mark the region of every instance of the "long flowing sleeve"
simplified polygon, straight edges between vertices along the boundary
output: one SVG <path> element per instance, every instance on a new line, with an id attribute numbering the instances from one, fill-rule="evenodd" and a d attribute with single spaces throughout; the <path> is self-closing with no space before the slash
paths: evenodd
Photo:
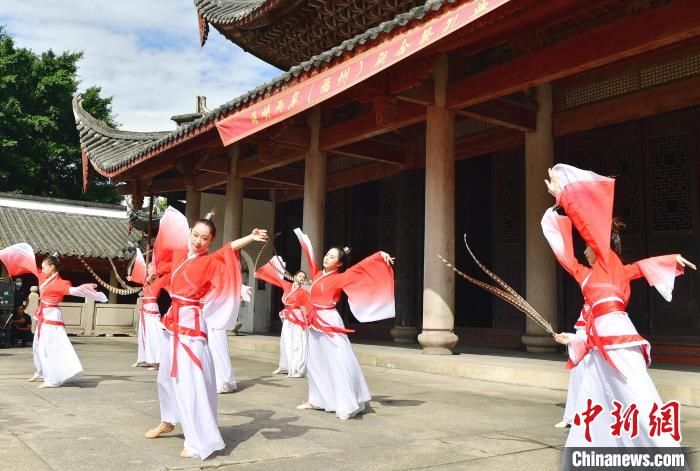
<path id="1" fill-rule="evenodd" d="M 159 221 L 159 227 L 158 234 L 155 241 L 153 251 L 153 261 L 158 271 L 160 265 L 170 263 L 178 255 L 187 254 L 188 250 L 189 226 L 186 217 L 181 213 L 172 207 L 168 207 Z"/>
<path id="2" fill-rule="evenodd" d="M 96 284 L 87 283 L 75 287 L 69 286 L 67 294 L 72 296 L 81 297 L 93 300 L 102 303 L 106 303 L 108 300 L 104 293 L 96 290 L 97 286 Z"/>
<path id="3" fill-rule="evenodd" d="M 0 250 L 0 261 L 7 269 L 10 276 L 18 276 L 24 274 L 32 274 L 39 277 L 35 256 L 33 248 L 28 243 L 19 243 Z"/>
<path id="4" fill-rule="evenodd" d="M 258 279 L 262 280 L 267 283 L 280 288 L 286 291 L 291 287 L 292 283 L 284 279 L 280 272 L 284 270 L 283 261 L 280 263 L 280 257 L 274 256 L 265 264 L 256 271 L 255 276 Z"/>
<path id="5" fill-rule="evenodd" d="M 558 175 L 561 188 L 558 203 L 564 210 L 579 233 L 595 254 L 598 261 L 607 267 L 611 250 L 610 243 L 612 216 L 614 196 L 614 179 L 602 176 L 590 171 L 586 171 L 564 164 L 556 164 L 552 170 Z"/>
<path id="6" fill-rule="evenodd" d="M 370 322 L 395 317 L 394 273 L 392 268 L 386 263 L 379 251 L 349 268 L 339 275 L 340 286 L 347 295 L 350 308 L 354 316 L 361 322 Z"/>
<path id="7" fill-rule="evenodd" d="M 684 271 L 683 267 L 677 264 L 677 254 L 672 254 L 644 259 L 624 266 L 625 274 L 629 280 L 641 278 L 645 278 L 650 286 L 654 287 L 666 301 L 670 302 L 672 299 L 672 293 L 674 286 L 676 277 L 682 275 Z"/>
<path id="8" fill-rule="evenodd" d="M 227 242 L 222 248 L 209 255 L 208 278 L 211 282 L 211 291 L 205 296 L 203 312 L 207 322 L 212 328 L 224 330 L 232 330 L 235 326 L 239 312 L 241 300 L 242 275 L 238 251 L 234 251 Z"/>
<path id="9" fill-rule="evenodd" d="M 311 242 L 308 236 L 302 232 L 300 228 L 295 228 L 294 232 L 298 239 L 303 252 L 307 262 L 310 271 L 309 275 L 311 279 L 315 278 L 319 271 L 319 268 Z"/>
<path id="10" fill-rule="evenodd" d="M 137 248 L 136 254 L 134 258 L 134 262 L 132 266 L 131 272 L 129 275 L 129 280 L 135 283 L 142 285 L 146 283 L 147 274 L 146 265 L 143 255 L 140 249 Z"/>
<path id="11" fill-rule="evenodd" d="M 571 221 L 568 217 L 559 215 L 554 210 L 550 208 L 545 213 L 542 219 L 541 224 L 545 237 L 549 244 L 555 256 L 563 268 L 576 279 L 580 286 L 591 271 L 591 269 L 579 263 L 574 253 L 572 233 L 572 225 Z"/>

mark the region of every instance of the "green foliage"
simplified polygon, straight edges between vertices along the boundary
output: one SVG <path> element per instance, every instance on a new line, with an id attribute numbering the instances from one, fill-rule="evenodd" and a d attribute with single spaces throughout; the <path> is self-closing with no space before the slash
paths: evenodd
<path id="1" fill-rule="evenodd" d="M 75 125 L 71 102 L 78 89 L 77 64 L 83 54 L 79 52 L 64 52 L 58 55 L 51 50 L 38 54 L 28 49 L 16 47 L 12 37 L 0 25 L 0 191 L 33 195 L 114 203 L 121 199 L 113 186 L 103 177 L 95 175 L 94 181 L 87 194 L 82 194 L 82 160 L 78 134 Z M 89 87 L 84 94 L 84 108 L 95 117 L 111 125 L 115 125 L 111 107 L 112 98 L 100 97 L 100 87 Z"/>

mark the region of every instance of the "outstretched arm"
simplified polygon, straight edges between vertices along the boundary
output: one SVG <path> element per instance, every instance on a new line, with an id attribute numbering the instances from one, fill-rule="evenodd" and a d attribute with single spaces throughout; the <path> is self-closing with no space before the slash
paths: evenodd
<path id="1" fill-rule="evenodd" d="M 696 266 L 678 254 L 660 256 L 644 259 L 624 266 L 625 277 L 630 280 L 641 278 L 645 278 L 650 286 L 655 287 L 665 300 L 670 302 L 672 299 L 672 293 L 676 277 L 684 273 L 684 268 L 688 267 L 695 270 Z"/>
<path id="2" fill-rule="evenodd" d="M 267 230 L 255 228 L 249 235 L 233 241 L 229 244 L 233 251 L 239 250 L 253 242 L 266 242 L 268 239 Z"/>
<path id="3" fill-rule="evenodd" d="M 607 265 L 611 250 L 610 241 L 614 192 L 614 179 L 602 176 L 590 171 L 585 171 L 565 164 L 558 164 L 548 171 L 550 179 L 545 181 L 548 191 L 557 199 L 557 203 L 562 207 L 579 233 L 586 243 L 594 252 L 599 263 Z"/>
<path id="4" fill-rule="evenodd" d="M 545 213 L 542 219 L 541 224 L 545 237 L 562 267 L 575 278 L 580 285 L 590 272 L 590 268 L 580 264 L 574 254 L 572 231 L 572 225 L 570 219 L 565 216 L 558 215 L 554 209 L 550 208 Z"/>

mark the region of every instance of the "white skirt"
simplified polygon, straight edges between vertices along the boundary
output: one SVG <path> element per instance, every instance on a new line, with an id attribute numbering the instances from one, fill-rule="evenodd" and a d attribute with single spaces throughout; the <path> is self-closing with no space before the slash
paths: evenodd
<path id="1" fill-rule="evenodd" d="M 587 399 L 591 399 L 593 404 L 599 404 L 604 408 L 589 424 L 591 442 L 586 441 L 584 421 L 578 427 L 573 422 L 565 447 L 675 447 L 681 445 L 666 434 L 649 438 L 650 425 L 649 415 L 655 402 L 660 409 L 663 404 L 653 382 L 648 373 L 645 359 L 640 347 L 606 350 L 609 356 L 622 374 L 624 378 L 609 365 L 597 349 L 591 350 L 573 371 L 584 366 L 572 416 L 577 413 L 581 415 L 587 408 Z M 622 429 L 620 437 L 614 437 L 611 433 L 611 426 L 616 422 L 612 415 L 614 399 L 622 404 L 622 415 L 632 404 L 636 404 L 638 411 L 638 435 L 633 439 L 629 438 L 629 433 Z"/>
<path id="2" fill-rule="evenodd" d="M 80 378 L 83 372 L 83 368 L 63 326 L 50 325 L 44 322 L 41 327 L 40 333 L 36 331 L 33 343 L 33 356 L 37 374 L 43 377 L 45 383 L 49 386 L 59 386 L 66 382 Z M 63 322 L 62 314 L 59 308 L 44 308 L 44 317 Z"/>
<path id="3" fill-rule="evenodd" d="M 176 378 L 171 377 L 171 370 L 173 350 L 173 335 L 166 331 L 166 342 L 162 352 L 158 374 L 157 383 L 161 414 L 161 421 L 173 424 L 181 423 L 185 440 L 184 447 L 188 454 L 197 456 L 204 460 L 215 451 L 223 449 L 225 445 L 218 428 L 216 383 L 213 363 L 207 342 L 202 340 L 194 340 L 186 336 L 178 336 L 181 344 L 177 350 L 178 374 Z M 201 370 L 192 360 L 183 347 L 188 346 L 199 360 L 202 366 Z"/>
<path id="4" fill-rule="evenodd" d="M 337 417 L 348 416 L 353 416 L 364 409 L 365 405 L 371 398 L 364 376 L 347 336 L 343 334 L 334 334 L 330 336 L 311 327 L 308 337 L 308 356 L 306 372 L 309 385 L 309 397 L 308 402 L 329 412 L 335 412 Z M 323 321 L 334 326 L 345 327 L 337 310 L 317 311 Z"/>
<path id="5" fill-rule="evenodd" d="M 151 314 L 144 314 L 144 320 L 143 325 L 140 324 L 138 330 L 138 352 L 137 363 L 157 364 L 160 360 L 162 347 L 165 340 L 165 333 L 159 315 Z"/>
<path id="6" fill-rule="evenodd" d="M 227 330 L 215 329 L 208 327 L 208 337 L 209 347 L 213 361 L 216 379 L 216 384 L 217 392 L 232 392 L 236 390 L 237 386 L 231 361 L 229 351 Z"/>
<path id="7" fill-rule="evenodd" d="M 280 368 L 287 371 L 289 376 L 305 374 L 308 355 L 308 334 L 307 330 L 298 325 L 287 320 L 283 320 L 280 342 Z"/>

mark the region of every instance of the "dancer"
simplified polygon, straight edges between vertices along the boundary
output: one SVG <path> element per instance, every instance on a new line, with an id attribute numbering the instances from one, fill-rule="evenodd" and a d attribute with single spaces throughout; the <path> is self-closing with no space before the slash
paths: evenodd
<path id="1" fill-rule="evenodd" d="M 678 254 L 650 258 L 626 265 L 620 261 L 621 243 L 619 234 L 612 223 L 614 180 L 566 165 L 559 164 L 550 170 L 546 186 L 587 244 L 584 254 L 591 268 L 586 283 L 581 282 L 584 295 L 591 307 L 585 314 L 587 337 L 562 333 L 554 335 L 556 341 L 567 346 L 571 362 L 576 365 L 583 361 L 586 369 L 577 399 L 576 412 L 583 412 L 589 401 L 606 409 L 586 426 L 574 426 L 569 433 L 566 447 L 605 446 L 680 446 L 670 435 L 650 435 L 650 423 L 646 420 L 638 420 L 639 430 L 636 437 L 623 433 L 616 437 L 610 432 L 614 419 L 612 412 L 615 400 L 625 408 L 635 405 L 640 416 L 647 417 L 655 407 L 662 404 L 658 393 L 647 371 L 650 360 L 650 343 L 638 334 L 626 311 L 630 295 L 630 281 L 643 277 L 670 302 L 675 276 L 683 274 L 683 267 L 696 267 Z M 566 258 L 571 260 L 573 256 L 566 244 L 556 240 L 553 246 L 558 257 L 567 252 Z M 578 280 L 586 270 L 577 264 L 565 268 Z"/>
<path id="2" fill-rule="evenodd" d="M 185 441 L 181 457 L 198 457 L 204 460 L 215 451 L 225 448 L 218 428 L 216 382 L 213 362 L 207 339 L 208 327 L 223 328 L 234 326 L 240 302 L 241 274 L 238 250 L 254 241 L 264 241 L 268 238 L 265 230 L 255 229 L 246 237 L 225 244 L 222 248 L 211 254 L 206 253 L 216 234 L 216 227 L 210 218 L 197 219 L 187 236 L 187 221 L 181 213 L 169 206 L 161 219 L 158 237 L 154 246 L 155 260 L 172 260 L 170 279 L 171 307 L 162 320 L 166 330 L 166 346 L 163 350 L 157 382 L 161 413 L 161 424 L 145 433 L 147 438 L 155 438 L 174 429 L 174 424 L 181 423 Z"/>
<path id="3" fill-rule="evenodd" d="M 386 252 L 377 252 L 348 269 L 349 248 L 334 247 L 327 252 L 323 260 L 323 269 L 319 270 L 309 239 L 300 229 L 295 229 L 308 263 L 312 281 L 310 296 L 311 307 L 307 317 L 310 328 L 308 342 L 307 376 L 309 384 L 308 401 L 298 406 L 297 409 L 321 409 L 335 413 L 339 419 L 346 420 L 361 412 L 371 397 L 360 367 L 347 336 L 348 331 L 335 307 L 343 290 L 347 295 L 350 307 L 355 317 L 362 323 L 395 317 L 393 259 Z"/>
<path id="4" fill-rule="evenodd" d="M 306 273 L 300 270 L 292 277 L 286 272 L 284 261 L 278 256 L 274 256 L 270 261 L 259 269 L 255 274 L 256 278 L 260 279 L 283 290 L 282 301 L 284 308 L 279 314 L 282 324 L 280 340 L 280 357 L 279 366 L 272 374 L 286 372 L 288 377 L 297 378 L 302 377 L 305 373 L 308 354 L 308 336 L 306 316 L 303 311 L 309 304 L 309 293 L 303 286 L 306 281 Z M 290 277 L 293 281 L 286 279 Z"/>
<path id="5" fill-rule="evenodd" d="M 145 265 L 141 251 L 137 249 L 136 259 L 132 273 L 128 280 L 144 285 L 143 291 L 138 334 L 138 347 L 137 360 L 131 367 L 146 366 L 150 369 L 158 369 L 161 352 L 166 338 L 160 319 L 160 312 L 157 301 L 161 291 L 169 286 L 169 276 L 170 264 L 163 263 L 158 271 L 153 263 L 149 263 L 147 269 L 144 269 Z"/>
<path id="6" fill-rule="evenodd" d="M 106 296 L 96 290 L 96 284 L 84 284 L 74 288 L 70 282 L 61 278 L 59 274 L 60 264 L 57 254 L 46 256 L 41 265 L 41 273 L 37 270 L 33 248 L 25 243 L 21 243 L 0 250 L 0 260 L 6 267 L 11 277 L 29 273 L 37 276 L 39 283 L 39 305 L 35 313 L 37 324 L 33 346 L 33 354 L 36 371 L 29 381 L 33 382 L 43 377 L 44 381 L 39 387 L 44 388 L 58 387 L 69 381 L 76 380 L 82 375 L 83 369 L 78 357 L 66 333 L 62 312 L 59 305 L 66 295 L 88 298 L 100 302 L 107 302 Z"/>
<path id="7" fill-rule="evenodd" d="M 237 385 L 229 351 L 227 330 L 233 330 L 237 316 L 221 328 L 216 328 L 209 324 L 207 330 L 209 346 L 213 361 L 216 380 L 217 394 L 225 394 L 237 391 Z M 252 294 L 252 290 L 249 286 L 242 285 L 240 290 L 241 296 L 241 301 L 250 302 Z"/>

